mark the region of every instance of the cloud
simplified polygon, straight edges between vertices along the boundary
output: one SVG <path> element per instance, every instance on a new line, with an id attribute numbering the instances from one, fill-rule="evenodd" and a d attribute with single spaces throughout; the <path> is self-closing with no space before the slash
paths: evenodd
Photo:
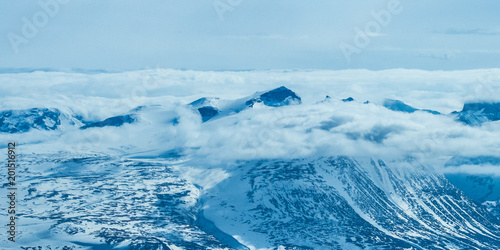
<path id="1" fill-rule="evenodd" d="M 226 37 L 230 39 L 241 40 L 281 40 L 290 39 L 289 37 L 279 34 L 272 34 L 268 35 L 230 35 Z"/>
<path id="2" fill-rule="evenodd" d="M 485 155 L 500 156 L 500 143 L 497 139 L 500 132 L 499 122 L 491 122 L 479 127 L 470 127 L 455 121 L 453 115 L 435 115 L 425 112 L 404 113 L 389 110 L 381 105 L 385 98 L 398 99 L 417 108 L 437 110 L 444 114 L 461 109 L 465 99 L 472 97 L 479 99 L 482 92 L 473 93 L 478 84 L 494 90 L 500 87 L 495 77 L 487 77 L 482 82 L 483 76 L 500 75 L 500 69 L 446 72 L 440 71 L 396 70 L 380 71 L 355 70 L 343 71 L 273 71 L 211 72 L 159 70 L 97 74 L 42 72 L 23 74 L 0 74 L 0 81 L 16 83 L 8 87 L 0 87 L 2 109 L 41 107 L 56 108 L 91 119 L 99 120 L 125 113 L 136 106 L 145 105 L 149 107 L 142 112 L 138 124 L 127 124 L 121 127 L 98 128 L 83 130 L 67 127 L 60 131 L 50 133 L 35 131 L 18 136 L 35 152 L 66 150 L 81 147 L 97 152 L 140 157 L 152 157 L 176 151 L 181 155 L 193 155 L 212 163 L 230 160 L 272 158 L 296 158 L 335 155 L 355 155 L 392 158 L 412 155 L 433 166 L 442 166 L 450 157 L 458 155 L 469 156 Z M 203 96 L 216 96 L 228 100 L 238 99 L 263 90 L 272 89 L 283 84 L 301 96 L 303 104 L 276 108 L 257 105 L 240 113 L 202 123 L 200 115 L 185 105 Z M 1 134 L 0 138 L 7 140 L 18 135 Z M 354 97 L 355 101 L 346 103 L 340 100 L 350 96 Z M 326 95 L 332 96 L 330 101 L 322 102 Z M 143 85 L 153 78 L 158 82 Z M 370 104 L 364 104 L 365 100 L 370 100 Z M 175 118 L 179 123 L 173 124 Z"/>
<path id="3" fill-rule="evenodd" d="M 451 28 L 444 31 L 440 31 L 436 32 L 439 33 L 451 35 L 495 35 L 500 35 L 500 28 L 494 28 L 486 29 L 482 28 L 468 29 L 463 29 Z"/>
<path id="4" fill-rule="evenodd" d="M 416 50 L 415 52 L 419 57 L 423 57 L 440 60 L 452 60 L 457 57 L 458 54 L 463 53 L 462 51 L 454 50 Z"/>
<path id="5" fill-rule="evenodd" d="M 463 165 L 456 167 L 449 167 L 442 169 L 442 172 L 448 174 L 463 174 L 478 175 L 482 175 L 495 176 L 500 177 L 500 166 L 496 165 L 486 164 L 478 166 L 479 165 Z"/>

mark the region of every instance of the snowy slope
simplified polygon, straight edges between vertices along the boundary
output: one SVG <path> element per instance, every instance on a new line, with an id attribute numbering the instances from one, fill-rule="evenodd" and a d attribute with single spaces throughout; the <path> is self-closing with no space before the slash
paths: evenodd
<path id="1" fill-rule="evenodd" d="M 200 230 L 195 224 L 198 206 L 199 190 L 191 184 L 180 178 L 170 164 L 162 162 L 120 159 L 101 155 L 81 155 L 57 154 L 55 155 L 20 155 L 24 163 L 21 170 L 26 177 L 20 183 L 23 188 L 21 203 L 24 211 L 19 220 L 21 234 L 18 241 L 18 245 L 45 248 L 52 247 L 91 248 L 157 249 L 220 249 L 224 246 L 212 236 Z"/>
<path id="2" fill-rule="evenodd" d="M 288 161 L 274 160 L 265 160 L 243 163 L 234 167 L 233 175 L 208 192 L 204 201 L 204 214 L 223 230 L 237 235 L 240 240 L 256 248 L 284 246 L 297 247 L 301 249 L 353 249 L 358 248 L 391 249 L 397 248 L 430 249 L 497 249 L 500 243 L 498 222 L 481 207 L 475 203 L 462 192 L 453 187 L 443 176 L 432 172 L 411 159 L 386 163 L 382 160 L 366 159 L 359 160 L 354 158 L 341 156 L 316 159 L 305 159 Z"/>
<path id="3" fill-rule="evenodd" d="M 464 191 L 466 194 L 477 202 L 486 206 L 488 210 L 500 219 L 500 176 L 495 174 L 490 174 L 491 170 L 500 169 L 500 158 L 491 156 L 463 157 L 459 156 L 455 156 L 448 161 L 445 165 L 446 175 L 447 179 L 454 185 Z M 462 171 L 456 171 L 460 169 Z"/>
<path id="4" fill-rule="evenodd" d="M 27 178 L 23 181 L 22 203 L 26 213 L 21 216 L 23 235 L 19 243 L 25 246 L 111 247 L 118 248 L 127 246 L 133 249 L 179 249 L 243 249 L 285 247 L 301 249 L 445 249 L 497 249 L 500 244 L 498 221 L 483 208 L 449 183 L 444 177 L 421 165 L 412 158 L 394 161 L 338 156 L 289 160 L 265 160 L 237 162 L 225 166 L 207 168 L 196 161 L 187 161 L 176 158 L 157 160 L 122 159 L 101 155 L 80 155 L 58 154 L 54 155 L 22 155 L 25 166 L 22 171 Z"/>

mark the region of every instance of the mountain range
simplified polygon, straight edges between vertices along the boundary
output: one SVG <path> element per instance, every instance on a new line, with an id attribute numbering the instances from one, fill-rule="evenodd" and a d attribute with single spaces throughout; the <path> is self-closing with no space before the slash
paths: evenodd
<path id="1" fill-rule="evenodd" d="M 336 100 L 330 97 L 315 106 L 304 108 L 298 94 L 283 86 L 235 100 L 225 100 L 215 97 L 204 97 L 178 107 L 173 111 L 161 105 L 140 106 L 124 113 L 100 120 L 90 120 L 77 112 L 45 107 L 0 111 L 0 134 L 21 138 L 35 137 L 19 145 L 35 152 L 41 148 L 54 147 L 56 152 L 20 153 L 21 192 L 19 198 L 24 210 L 19 216 L 19 246 L 52 249 L 500 249 L 500 180 L 493 175 L 455 171 L 464 168 L 499 168 L 500 158 L 493 155 L 477 156 L 458 155 L 448 156 L 444 166 L 433 166 L 408 153 L 373 154 L 368 150 L 391 143 L 410 129 L 398 124 L 380 122 L 365 128 L 354 121 L 359 114 L 348 110 L 351 106 L 371 112 L 389 113 L 397 119 L 405 119 L 410 115 L 423 120 L 433 117 L 455 124 L 464 130 L 495 126 L 500 118 L 500 104 L 487 102 L 465 103 L 462 110 L 446 114 L 432 110 L 415 108 L 399 100 L 387 99 L 380 105 L 369 102 L 358 103 L 353 97 Z M 118 144 L 110 146 L 102 140 L 93 147 L 72 151 L 60 144 L 78 142 L 81 135 L 117 136 Z M 323 152 L 305 156 L 294 149 L 301 147 L 307 133 Z M 131 135 L 145 140 L 140 146 L 119 144 Z M 287 147 L 282 155 L 268 151 L 263 143 Z M 346 150 L 322 145 L 337 145 L 345 140 L 360 147 Z M 189 138 L 196 133 L 197 140 L 207 140 L 202 144 L 192 143 Z M 206 145 L 220 148 L 219 152 L 206 153 Z M 318 116 L 323 118 L 319 124 L 312 121 Z M 283 130 L 290 131 L 293 136 L 280 134 Z M 329 140 L 334 133 L 340 141 Z M 253 153 L 260 157 L 241 157 Z"/>

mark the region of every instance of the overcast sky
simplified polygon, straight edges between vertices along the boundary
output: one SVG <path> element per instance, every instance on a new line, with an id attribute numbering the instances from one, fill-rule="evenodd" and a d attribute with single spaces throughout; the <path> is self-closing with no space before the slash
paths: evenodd
<path id="1" fill-rule="evenodd" d="M 136 1 L 124 0 L 91 1 L 69 0 L 45 8 L 37 1 L 21 1 L 0 0 L 0 68 L 30 68 L 131 70 L 157 67 L 166 68 L 205 70 L 290 69 L 337 69 L 364 68 L 376 70 L 391 68 L 411 68 L 433 70 L 447 70 L 489 68 L 500 67 L 500 1 L 425 0 L 413 1 L 402 0 L 399 7 L 396 0 L 373 1 L 297 0 L 161 0 Z M 390 13 L 390 19 L 378 20 L 372 13 Z M 368 27 L 368 40 L 364 33 Z M 40 0 L 49 3 L 57 0 Z"/>

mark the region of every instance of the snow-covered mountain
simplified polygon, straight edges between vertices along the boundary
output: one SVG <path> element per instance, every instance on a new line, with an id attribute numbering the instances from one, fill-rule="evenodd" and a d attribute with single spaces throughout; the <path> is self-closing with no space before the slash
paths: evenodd
<path id="1" fill-rule="evenodd" d="M 465 192 L 466 194 L 477 202 L 486 206 L 488 210 L 500 219 L 500 175 L 492 175 L 485 171 L 480 170 L 495 169 L 500 169 L 500 158 L 492 156 L 485 156 L 471 157 L 455 156 L 448 161 L 445 166 L 449 173 L 446 173 L 446 177 L 451 183 Z M 457 169 L 462 169 L 462 172 L 453 171 Z"/>
<path id="2" fill-rule="evenodd" d="M 196 225 L 198 209 L 199 188 L 179 177 L 172 163 L 123 159 L 101 155 L 80 155 L 57 154 L 53 155 L 21 155 L 24 165 L 21 169 L 26 177 L 21 185 L 25 188 L 22 193 L 23 211 L 19 220 L 21 234 L 18 241 L 23 246 L 58 249 L 77 249 L 81 248 L 98 249 L 175 249 L 179 247 L 185 249 L 219 249 L 224 246 L 211 235 L 199 229 Z"/>
<path id="3" fill-rule="evenodd" d="M 304 159 L 287 161 L 277 160 L 263 160 L 239 164 L 234 167 L 232 175 L 210 191 L 204 201 L 204 216 L 212 220 L 224 231 L 234 232 L 240 240 L 258 248 L 283 245 L 300 249 L 355 249 L 362 248 L 387 249 L 496 249 L 500 243 L 498 222 L 481 207 L 452 185 L 441 175 L 433 173 L 412 159 L 386 162 L 379 159 L 358 159 L 350 157 L 333 156 L 319 159 Z"/>
<path id="4" fill-rule="evenodd" d="M 198 110 L 198 111 L 202 117 L 203 122 L 206 122 L 216 116 L 225 116 L 235 114 L 252 107 L 257 104 L 261 103 L 266 106 L 273 107 L 277 107 L 289 105 L 300 104 L 302 99 L 297 94 L 282 85 L 281 87 L 268 91 L 255 93 L 251 96 L 236 100 L 231 101 L 221 100 L 218 98 L 210 98 L 204 97 L 190 103 L 190 106 Z"/>
<path id="5" fill-rule="evenodd" d="M 100 91 L 78 99 L 80 92 L 70 100 L 48 101 L 15 108 L 6 101 L 2 102 L 0 138 L 5 141 L 17 140 L 19 168 L 19 191 L 18 238 L 16 244 L 0 239 L 4 249 L 172 249 L 500 249 L 500 239 L 498 166 L 500 162 L 496 105 L 488 104 L 476 106 L 465 103 L 463 111 L 448 115 L 453 108 L 446 109 L 433 99 L 423 103 L 409 97 L 427 92 L 417 91 L 405 96 L 385 95 L 372 97 L 362 92 L 359 86 L 344 94 L 339 86 L 335 91 L 311 85 L 306 73 L 280 78 L 278 73 L 272 73 L 279 83 L 239 94 L 226 94 L 227 83 L 192 95 L 191 89 L 203 89 L 202 85 L 189 86 L 177 85 L 169 89 L 160 84 L 149 96 L 127 96 L 126 92 L 112 95 L 112 91 Z M 205 73 L 188 72 L 179 81 L 198 81 Z M 73 89 L 62 83 L 50 87 L 50 94 L 59 91 L 70 93 Z M 460 117 L 481 119 L 481 126 L 463 122 Z M 170 81 L 178 73 L 167 71 L 159 76 Z M 231 79 L 236 83 L 250 78 L 235 74 Z M 461 106 L 464 102 L 451 98 L 446 101 Z M 290 80 L 292 84 L 279 87 L 284 80 Z M 128 72 L 124 80 L 134 75 Z M 176 94 L 165 94 L 174 89 Z"/>
<path id="6" fill-rule="evenodd" d="M 79 123 L 79 121 L 72 117 L 61 113 L 61 111 L 57 109 L 41 108 L 30 108 L 32 109 L 20 110 L 5 110 L 0 112 L 0 132 L 7 133 L 20 133 L 27 132 L 33 129 L 42 130 L 56 130 L 65 125 L 75 125 Z"/>
<path id="7" fill-rule="evenodd" d="M 128 115 L 122 115 L 108 118 L 102 121 L 95 122 L 91 122 L 81 127 L 81 129 L 86 129 L 94 127 L 98 127 L 113 126 L 118 127 L 123 125 L 132 123 L 136 121 L 136 119 L 134 115 L 126 114 Z"/>
<path id="8" fill-rule="evenodd" d="M 391 161 L 377 159 L 336 156 L 313 159 L 240 161 L 220 168 L 204 168 L 195 161 L 184 161 L 174 157 L 166 161 L 123 159 L 100 155 L 59 155 L 22 155 L 25 163 L 22 170 L 27 177 L 21 184 L 27 188 L 22 194 L 22 203 L 26 210 L 21 217 L 22 245 L 36 247 L 71 247 L 151 249 L 248 249 L 272 248 L 299 249 L 497 249 L 500 244 L 500 222 L 478 204 L 452 185 L 441 175 L 410 158 Z"/>
<path id="9" fill-rule="evenodd" d="M 431 110 L 425 109 L 418 109 L 406 104 L 403 102 L 399 100 L 386 99 L 383 104 L 385 107 L 391 110 L 396 111 L 404 112 L 408 113 L 412 113 L 416 111 L 421 111 L 428 112 L 432 114 L 440 114 L 439 112 Z"/>
<path id="10" fill-rule="evenodd" d="M 465 103 L 463 107 L 462 111 L 458 112 L 458 120 L 466 124 L 474 126 L 480 125 L 486 122 L 496 121 L 500 120 L 500 103 L 478 102 L 476 103 Z"/>

